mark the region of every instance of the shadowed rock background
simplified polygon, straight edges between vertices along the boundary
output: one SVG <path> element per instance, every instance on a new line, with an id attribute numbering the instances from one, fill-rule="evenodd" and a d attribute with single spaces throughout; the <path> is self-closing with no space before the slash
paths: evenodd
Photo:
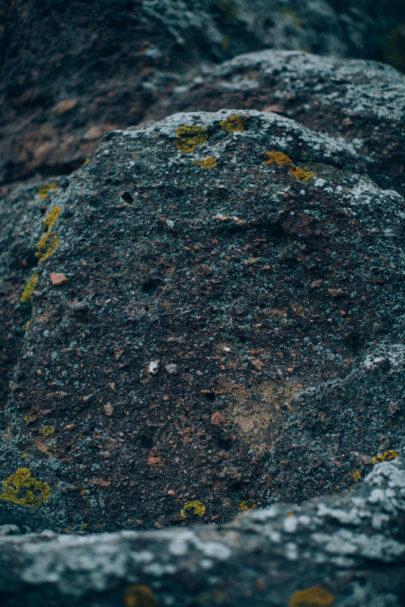
<path id="1" fill-rule="evenodd" d="M 404 395 L 404 307 L 405 77 L 393 67 L 369 59 L 385 59 L 401 70 L 404 12 L 401 3 L 293 2 L 135 2 L 53 3 L 16 1 L 1 9 L 2 101 L 0 236 L 1 308 L 0 531 L 1 557 L 0 587 L 6 605 L 35 604 L 126 605 L 274 605 L 401 605 L 403 593 L 405 479 L 403 459 Z M 212 526 L 180 529 L 198 521 Z M 170 531 L 142 531 L 170 526 Z"/>

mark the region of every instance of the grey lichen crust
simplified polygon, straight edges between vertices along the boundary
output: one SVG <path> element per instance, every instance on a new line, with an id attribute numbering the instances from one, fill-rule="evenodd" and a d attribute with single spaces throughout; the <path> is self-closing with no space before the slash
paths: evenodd
<path id="1" fill-rule="evenodd" d="M 403 570 L 405 558 L 405 459 L 403 454 L 394 461 L 378 464 L 355 492 L 341 496 L 312 500 L 301 505 L 284 505 L 239 515 L 231 524 L 220 527 L 198 526 L 183 530 L 167 530 L 151 532 L 124 532 L 83 537 L 46 532 L 35 535 L 0 537 L 0 590 L 4 606 L 34 606 L 41 597 L 41 605 L 70 605 L 73 600 L 76 606 L 133 605 L 163 606 L 210 605 L 244 606 L 248 600 L 251 607 L 297 605 L 300 597 L 311 596 L 320 601 L 306 604 L 350 606 L 400 607 L 405 589 Z"/>

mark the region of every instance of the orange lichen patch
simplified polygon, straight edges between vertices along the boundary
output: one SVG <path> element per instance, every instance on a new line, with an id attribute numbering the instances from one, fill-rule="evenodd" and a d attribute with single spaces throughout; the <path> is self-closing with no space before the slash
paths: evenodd
<path id="1" fill-rule="evenodd" d="M 372 458 L 372 464 L 374 465 L 380 463 L 384 461 L 389 461 L 399 456 L 399 452 L 397 452 L 393 450 L 389 450 Z"/>
<path id="2" fill-rule="evenodd" d="M 38 189 L 38 193 L 41 201 L 42 201 L 48 196 L 50 192 L 55 191 L 55 192 L 59 191 L 60 188 L 58 184 L 54 183 L 50 183 L 46 184 L 42 184 Z"/>
<path id="3" fill-rule="evenodd" d="M 313 172 L 305 168 L 295 167 L 295 166 L 290 169 L 290 172 L 297 180 L 302 181 L 306 181 L 312 177 L 313 176 Z"/>
<path id="4" fill-rule="evenodd" d="M 208 158 L 202 159 L 198 162 L 198 165 L 206 169 L 213 168 L 217 165 L 216 158 L 213 156 L 209 156 Z"/>
<path id="5" fill-rule="evenodd" d="M 232 114 L 229 118 L 225 120 L 220 122 L 220 125 L 223 130 L 227 132 L 237 132 L 244 131 L 248 120 L 247 116 Z"/>
<path id="6" fill-rule="evenodd" d="M 3 484 L 3 491 L 0 496 L 0 499 L 13 502 L 13 503 L 27 507 L 39 507 L 43 506 L 52 493 L 48 484 L 31 477 L 31 472 L 26 468 L 20 468 L 6 479 Z"/>
<path id="7" fill-rule="evenodd" d="M 35 254 L 39 259 L 39 262 L 42 262 L 52 256 L 55 252 L 59 245 L 60 241 L 58 235 L 50 230 L 45 233 L 36 246 L 37 250 Z"/>
<path id="8" fill-rule="evenodd" d="M 313 172 L 306 168 L 296 167 L 291 158 L 282 152 L 271 151 L 265 153 L 265 164 L 270 165 L 275 163 L 280 166 L 290 165 L 290 172 L 297 180 L 301 181 L 305 181 L 313 176 Z"/>
<path id="9" fill-rule="evenodd" d="M 35 272 L 31 278 L 29 279 L 24 288 L 20 298 L 20 302 L 25 303 L 29 303 L 31 300 L 37 283 L 38 277 L 38 272 Z"/>
<path id="10" fill-rule="evenodd" d="M 289 603 L 289 607 L 326 607 L 333 605 L 334 597 L 331 593 L 321 586 L 315 586 L 295 592 L 290 598 Z"/>
<path id="11" fill-rule="evenodd" d="M 251 498 L 246 500 L 243 500 L 240 504 L 240 510 L 243 511 L 247 511 L 256 509 L 256 505 Z"/>
<path id="12" fill-rule="evenodd" d="M 283 153 L 281 152 L 271 151 L 265 153 L 266 161 L 265 159 L 265 164 L 270 165 L 274 163 L 278 164 L 280 166 L 291 164 L 292 165 L 293 163 L 290 157 Z"/>
<path id="13" fill-rule="evenodd" d="M 236 431 L 244 442 L 253 450 L 259 454 L 270 450 L 274 439 L 278 436 L 279 432 L 286 421 L 296 408 L 296 403 L 294 399 L 295 393 L 302 390 L 302 384 L 292 380 L 283 384 L 267 381 L 261 382 L 248 387 L 241 387 L 231 392 L 227 413 L 227 417 L 233 424 Z"/>
<path id="14" fill-rule="evenodd" d="M 204 515 L 206 509 L 204 504 L 200 501 L 199 500 L 195 500 L 191 501 L 186 501 L 181 511 L 181 515 L 182 519 L 187 517 L 187 512 L 191 510 L 193 514 L 201 517 Z"/>
<path id="15" fill-rule="evenodd" d="M 361 471 L 360 469 L 356 469 L 352 474 L 352 479 L 356 482 L 358 482 L 361 478 Z"/>
<path id="16" fill-rule="evenodd" d="M 151 589 L 146 585 L 140 584 L 132 585 L 126 588 L 124 592 L 123 597 L 125 607 L 158 607 L 157 601 Z"/>
<path id="17" fill-rule="evenodd" d="M 44 437 L 48 437 L 54 433 L 55 432 L 55 428 L 51 426 L 43 426 L 42 431 L 41 429 L 42 434 Z"/>
<path id="18" fill-rule="evenodd" d="M 188 153 L 194 151 L 195 147 L 205 144 L 208 138 L 208 135 L 203 127 L 199 126 L 190 126 L 185 125 L 178 127 L 175 133 L 176 135 L 176 145 L 179 150 L 184 153 Z"/>
<path id="19" fill-rule="evenodd" d="M 44 232 L 48 230 L 53 226 L 61 212 L 61 211 L 60 207 L 56 205 L 48 214 L 42 223 Z"/>

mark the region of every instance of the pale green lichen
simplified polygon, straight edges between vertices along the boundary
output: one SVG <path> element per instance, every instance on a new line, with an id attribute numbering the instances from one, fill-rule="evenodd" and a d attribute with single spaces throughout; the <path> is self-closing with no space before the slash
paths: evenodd
<path id="1" fill-rule="evenodd" d="M 3 483 L 3 491 L 0 496 L 0 500 L 10 501 L 16 504 L 28 507 L 42 507 L 50 496 L 51 492 L 49 485 L 45 482 L 40 481 L 32 477 L 28 468 L 20 468 L 15 473 L 10 475 Z"/>
<path id="2" fill-rule="evenodd" d="M 179 150 L 184 153 L 189 153 L 194 151 L 195 147 L 205 144 L 208 138 L 208 135 L 203 127 L 199 126 L 190 126 L 185 125 L 178 127 L 175 133 L 176 135 L 176 145 Z"/>
<path id="3" fill-rule="evenodd" d="M 43 262 L 54 254 L 59 245 L 60 241 L 58 235 L 50 230 L 45 233 L 36 246 L 37 250 L 35 254 L 38 258 L 39 262 Z"/>
<path id="4" fill-rule="evenodd" d="M 31 301 L 37 283 L 38 277 L 38 272 L 35 272 L 31 278 L 29 279 L 24 288 L 20 298 L 20 302 L 24 303 L 28 303 Z"/>

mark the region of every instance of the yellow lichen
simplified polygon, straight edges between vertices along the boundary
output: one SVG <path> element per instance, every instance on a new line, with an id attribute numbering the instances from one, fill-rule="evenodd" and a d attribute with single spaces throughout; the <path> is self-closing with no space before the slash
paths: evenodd
<path id="1" fill-rule="evenodd" d="M 29 279 L 24 288 L 20 298 L 20 302 L 25 303 L 29 303 L 32 299 L 36 284 L 37 284 L 38 276 L 38 272 L 35 272 L 31 278 Z"/>
<path id="2" fill-rule="evenodd" d="M 271 151 L 265 153 L 266 161 L 265 159 L 265 164 L 270 165 L 274 163 L 275 163 L 281 166 L 288 164 L 293 164 L 291 158 L 282 152 Z"/>
<path id="3" fill-rule="evenodd" d="M 132 585 L 126 588 L 124 592 L 123 597 L 125 607 L 158 607 L 157 601 L 151 589 L 146 585 L 140 584 Z"/>
<path id="4" fill-rule="evenodd" d="M 389 450 L 372 458 L 372 464 L 376 464 L 380 463 L 384 461 L 389 461 L 399 456 L 399 452 L 393 451 L 395 450 Z"/>
<path id="5" fill-rule="evenodd" d="M 55 428 L 51 426 L 43 426 L 42 431 L 42 435 L 45 437 L 47 437 L 51 435 L 55 432 Z"/>
<path id="6" fill-rule="evenodd" d="M 39 262 L 42 262 L 52 256 L 55 252 L 59 245 L 60 241 L 58 235 L 50 230 L 45 233 L 36 246 L 37 250 L 35 254 L 39 259 Z"/>
<path id="7" fill-rule="evenodd" d="M 198 500 L 193 500 L 195 501 L 186 501 L 181 511 L 181 514 L 182 518 L 186 518 L 188 510 L 193 510 L 193 514 L 201 517 L 204 515 L 205 511 L 205 506 L 202 502 Z"/>
<path id="8" fill-rule="evenodd" d="M 265 159 L 265 164 L 270 165 L 275 163 L 280 166 L 290 165 L 290 172 L 297 180 L 301 181 L 305 181 L 313 176 L 313 172 L 306 168 L 297 167 L 293 162 L 291 158 L 282 152 L 270 151 L 265 153 L 266 161 Z"/>
<path id="9" fill-rule="evenodd" d="M 31 421 L 31 417 L 29 414 L 24 417 L 24 420 L 28 425 Z"/>
<path id="10" fill-rule="evenodd" d="M 226 36 L 222 38 L 221 43 L 221 48 L 224 52 L 228 52 L 230 48 L 230 40 L 228 36 Z"/>
<path id="11" fill-rule="evenodd" d="M 299 17 L 299 14 L 297 10 L 293 7 L 289 7 L 289 8 L 282 9 L 281 12 L 284 16 L 289 17 L 297 27 L 302 27 L 302 21 Z"/>
<path id="12" fill-rule="evenodd" d="M 209 156 L 208 158 L 202 159 L 198 162 L 199 166 L 200 166 L 206 169 L 210 168 L 214 168 L 217 164 L 216 159 L 214 156 Z"/>
<path id="13" fill-rule="evenodd" d="M 31 472 L 26 468 L 20 468 L 6 479 L 3 484 L 3 491 L 0 496 L 0 499 L 13 502 L 13 503 L 27 507 L 39 507 L 43 506 L 52 493 L 48 484 L 31 477 Z"/>
<path id="14" fill-rule="evenodd" d="M 53 226 L 61 212 L 61 210 L 59 206 L 55 206 L 48 214 L 42 223 L 44 232 L 48 230 Z"/>
<path id="15" fill-rule="evenodd" d="M 85 166 L 91 162 L 91 158 L 87 157 L 89 158 L 84 159 L 86 160 L 84 161 L 82 166 Z"/>
<path id="16" fill-rule="evenodd" d="M 243 500 L 240 504 L 240 510 L 243 511 L 253 510 L 256 508 L 256 504 L 254 503 L 252 499 L 246 499 L 248 500 Z"/>
<path id="17" fill-rule="evenodd" d="M 236 17 L 236 10 L 234 6 L 226 0 L 218 0 L 218 8 L 221 12 L 226 20 L 234 20 Z"/>
<path id="18" fill-rule="evenodd" d="M 326 607 L 333 605 L 334 597 L 331 593 L 321 586 L 314 586 L 295 592 L 290 598 L 289 603 L 289 607 Z"/>
<path id="19" fill-rule="evenodd" d="M 220 125 L 223 130 L 227 132 L 233 132 L 244 131 L 248 118 L 242 115 L 233 114 L 229 118 L 225 120 L 220 122 Z"/>
<path id="20" fill-rule="evenodd" d="M 38 189 L 38 193 L 41 201 L 42 201 L 48 196 L 51 191 L 58 191 L 60 188 L 58 184 L 54 183 L 50 183 L 46 184 L 42 184 Z"/>
<path id="21" fill-rule="evenodd" d="M 358 482 L 361 478 L 361 469 L 357 469 L 352 473 L 352 477 L 355 482 Z"/>
<path id="22" fill-rule="evenodd" d="M 177 128 L 176 133 L 176 145 L 178 149 L 182 152 L 187 153 L 194 151 L 195 147 L 201 145 L 205 144 L 208 138 L 208 135 L 203 127 L 199 126 L 190 126 L 184 125 Z"/>
<path id="23" fill-rule="evenodd" d="M 297 180 L 301 181 L 305 181 L 312 177 L 313 176 L 313 172 L 308 169 L 293 166 L 290 170 L 290 172 Z"/>
<path id="24" fill-rule="evenodd" d="M 23 331 L 27 331 L 30 325 L 30 321 L 27 321 L 23 324 L 22 329 Z"/>

